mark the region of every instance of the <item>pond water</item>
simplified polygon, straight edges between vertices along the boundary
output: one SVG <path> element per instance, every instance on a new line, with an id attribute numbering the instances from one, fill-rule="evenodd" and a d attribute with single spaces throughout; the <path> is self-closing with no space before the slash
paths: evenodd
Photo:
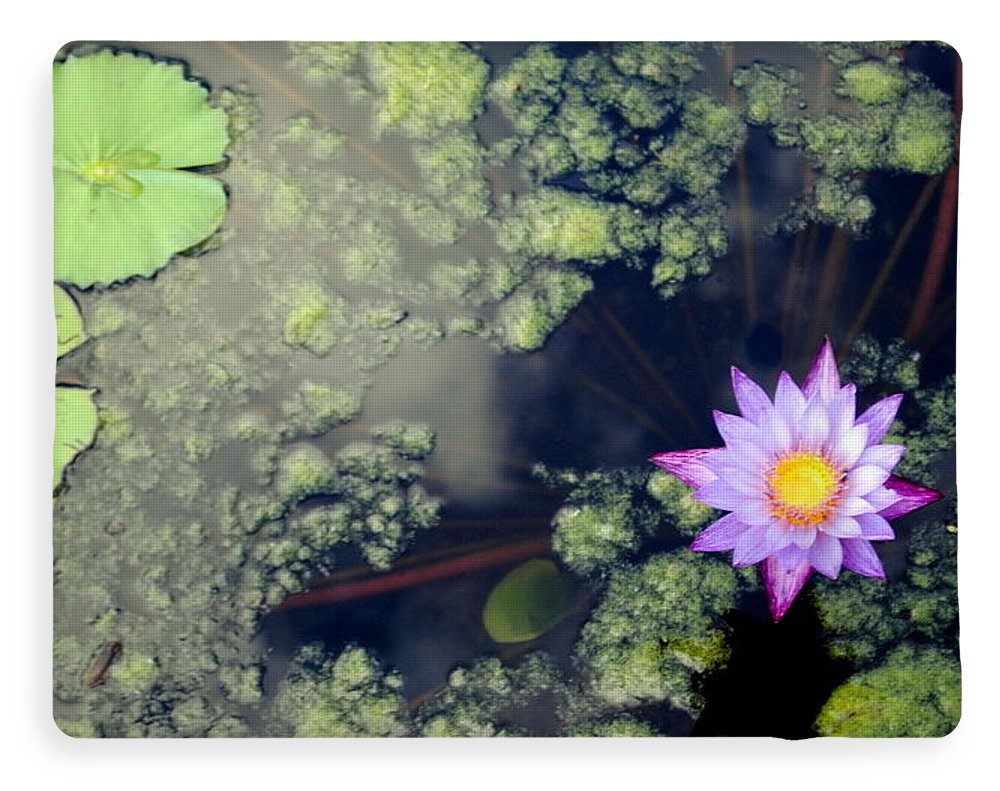
<path id="1" fill-rule="evenodd" d="M 930 310 L 914 310 L 941 213 L 940 176 L 874 167 L 850 175 L 875 208 L 863 233 L 809 219 L 794 233 L 772 233 L 773 226 L 817 178 L 816 159 L 796 146 L 775 146 L 770 127 L 753 124 L 716 181 L 728 251 L 711 257 L 711 273 L 682 275 L 675 295 L 665 298 L 649 285 L 656 244 L 628 247 L 623 230 L 615 253 L 564 263 L 537 242 L 503 243 L 537 189 L 595 196 L 650 223 L 701 198 L 675 186 L 661 204 L 640 205 L 586 183 L 594 173 L 628 171 L 620 162 L 543 177 L 524 164 L 531 147 L 489 90 L 481 113 L 436 130 L 380 125 L 393 89 L 378 77 L 377 58 L 266 43 L 135 44 L 134 49 L 183 62 L 246 127 L 217 176 L 228 186 L 229 206 L 219 237 L 198 255 L 180 256 L 152 278 L 74 292 L 92 340 L 59 361 L 60 379 L 96 388 L 102 424 L 95 445 L 77 458 L 56 501 L 56 716 L 61 725 L 88 735 L 286 735 L 294 729 L 276 701 L 301 667 L 296 652 L 319 640 L 331 659 L 358 645 L 398 678 L 411 733 L 430 726 L 420 707 L 453 692 L 456 710 L 474 699 L 495 726 L 533 735 L 559 735 L 629 719 L 664 735 L 755 734 L 805 738 L 833 689 L 910 637 L 894 632 L 868 657 L 849 660 L 827 650 L 834 634 L 805 596 L 779 625 L 771 622 L 763 589 L 749 582 L 716 624 L 732 651 L 726 664 L 688 670 L 698 704 L 675 692 L 611 703 L 588 698 L 588 680 L 601 672 L 581 655 L 580 631 L 602 604 L 613 574 L 688 545 L 691 537 L 665 523 L 589 573 L 573 572 L 551 551 L 552 521 L 576 485 L 559 471 L 647 471 L 646 458 L 657 452 L 720 445 L 711 410 L 735 412 L 729 366 L 738 366 L 771 393 L 782 369 L 801 381 L 823 337 L 831 338 L 841 363 L 852 364 L 851 344 L 864 334 L 885 346 L 902 335 L 920 358 L 920 386 L 945 390 L 954 368 L 955 269 L 953 239 Z M 757 44 L 702 48 L 703 69 L 668 96 L 703 92 L 725 106 L 745 108 L 746 98 L 729 83 L 734 71 L 760 62 L 798 70 L 800 91 L 790 107 L 816 115 L 853 112 L 850 99 L 835 94 L 838 66 L 814 46 Z M 555 557 L 574 586 L 574 604 L 553 628 L 528 643 L 497 644 L 483 628 L 482 609 L 494 585 L 529 557 Z M 512 668 L 539 651 L 552 662 L 549 679 L 505 706 L 447 689 L 452 671 L 492 656 Z M 583 272 L 593 283 L 563 311 L 553 307 L 540 348 L 524 348 L 518 293 L 542 271 Z M 878 546 L 890 583 L 909 584 L 911 537 L 920 525 L 954 519 L 952 503 L 940 503 L 894 522 L 899 540 Z M 919 43 L 898 54 L 920 90 L 953 91 L 955 54 Z M 661 124 L 626 134 L 621 112 L 604 108 L 616 144 L 655 151 L 684 125 L 676 108 Z M 400 574 L 408 568 L 427 572 L 378 594 L 366 589 L 341 601 L 310 604 L 306 591 Z M 114 638 L 123 646 L 103 685 L 83 689 L 77 680 L 99 648 Z M 526 45 L 485 44 L 477 52 L 496 80 L 524 55 Z M 322 451 L 336 482 L 309 488 L 299 480 L 303 449 Z M 954 495 L 953 447 L 933 456 L 924 484 Z M 911 638 L 921 645 L 956 648 L 956 626 L 948 621 Z M 886 375 L 859 390 L 859 409 L 898 389 Z M 900 415 L 914 433 L 931 431 L 912 397 Z M 581 45 L 553 50 L 567 62 L 609 50 Z M 542 312 L 567 296 L 542 289 L 528 307 Z M 415 450 L 405 444 L 424 428 L 433 431 L 432 445 Z M 469 572 L 456 560 L 500 551 Z M 338 536 L 314 514 L 350 525 Z M 721 555 L 696 558 L 726 566 Z"/>

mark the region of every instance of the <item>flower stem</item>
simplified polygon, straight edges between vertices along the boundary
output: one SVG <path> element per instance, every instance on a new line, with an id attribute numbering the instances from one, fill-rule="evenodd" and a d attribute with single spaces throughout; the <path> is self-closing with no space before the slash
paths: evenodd
<path id="1" fill-rule="evenodd" d="M 330 604 L 365 597 L 380 595 L 423 584 L 525 559 L 551 554 L 551 544 L 548 538 L 527 540 L 410 569 L 396 570 L 356 580 L 315 588 L 290 596 L 277 607 L 279 611 Z"/>

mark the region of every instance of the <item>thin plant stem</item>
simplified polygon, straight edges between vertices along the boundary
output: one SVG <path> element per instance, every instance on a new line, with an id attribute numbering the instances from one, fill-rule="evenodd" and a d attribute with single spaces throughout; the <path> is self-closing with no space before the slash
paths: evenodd
<path id="1" fill-rule="evenodd" d="M 484 539 L 484 540 L 458 545 L 451 545 L 404 556 L 392 562 L 390 571 L 416 566 L 447 557 L 473 554 L 480 551 L 508 545 L 512 542 L 501 542 L 495 539 Z M 328 587 L 353 579 L 373 577 L 378 574 L 371 566 L 361 565 L 338 571 L 313 581 L 310 585 L 310 590 Z M 440 529 L 443 524 L 434 529 Z M 537 524 L 538 520 L 532 520 Z"/>
<path id="2" fill-rule="evenodd" d="M 701 426 L 694 418 L 685 402 L 679 398 L 657 368 L 651 361 L 640 346 L 613 314 L 605 305 L 601 304 L 600 309 L 602 315 L 615 334 L 631 353 L 643 370 L 656 385 L 662 393 L 669 401 L 671 406 L 688 424 L 696 434 L 701 433 Z"/>
<path id="3" fill-rule="evenodd" d="M 738 211 L 741 236 L 741 244 L 744 281 L 746 320 L 748 328 L 754 326 L 757 321 L 757 295 L 754 254 L 753 234 L 749 208 L 750 204 L 746 144 L 739 151 L 736 162 Z M 725 50 L 723 63 L 724 73 L 728 75 L 735 71 L 735 48 L 730 44 Z M 728 88 L 728 97 L 731 104 L 736 105 L 740 104 L 740 96 L 730 80 Z"/>
<path id="4" fill-rule="evenodd" d="M 921 334 L 944 276 L 947 264 L 957 217 L 958 183 L 958 162 L 954 161 L 945 172 L 937 219 L 921 284 L 903 334 L 905 340 L 910 343 Z M 956 161 L 960 150 L 960 125 L 963 107 L 962 84 L 962 60 L 955 53 L 955 76 L 953 110 L 956 128 L 955 140 Z"/>
<path id="5" fill-rule="evenodd" d="M 679 447 L 677 440 L 672 434 L 643 412 L 620 397 L 615 393 L 587 376 L 578 373 L 577 379 L 582 385 L 607 401 L 613 404 L 628 414 L 648 429 L 669 442 L 675 447 Z"/>
<path id="6" fill-rule="evenodd" d="M 939 337 L 945 332 L 953 328 L 956 320 L 956 298 L 953 293 L 945 302 L 941 304 L 931 316 L 929 321 L 924 326 L 922 334 L 915 337 L 913 343 L 924 348 L 929 348 L 935 345 Z"/>
<path id="7" fill-rule="evenodd" d="M 947 267 L 956 218 L 958 187 L 958 163 L 952 163 L 945 174 L 942 187 L 937 219 L 919 289 L 913 304 L 903 337 L 910 344 L 921 334 L 931 311 Z"/>
<path id="8" fill-rule="evenodd" d="M 417 185 L 399 172 L 369 148 L 344 132 L 330 116 L 296 91 L 283 81 L 261 66 L 234 43 L 216 40 L 215 45 L 232 58 L 280 93 L 297 107 L 308 112 L 324 125 L 345 135 L 348 147 L 367 158 L 376 168 L 400 186 L 412 192 L 417 192 Z"/>
<path id="9" fill-rule="evenodd" d="M 814 301 L 816 308 L 808 337 L 808 348 L 816 348 L 821 337 L 828 334 L 831 316 L 836 306 L 836 297 L 842 280 L 848 254 L 853 242 L 853 235 L 836 227 L 832 233 L 824 263 L 821 283 Z"/>
<path id="10" fill-rule="evenodd" d="M 896 236 L 894 243 L 870 287 L 865 301 L 858 312 L 847 334 L 844 344 L 845 349 L 849 348 L 866 323 L 879 300 L 893 270 L 911 238 L 930 200 L 942 179 L 940 175 L 928 180 L 925 185 L 906 220 Z"/>
<path id="11" fill-rule="evenodd" d="M 633 365 L 628 356 L 623 353 L 620 345 L 611 342 L 605 332 L 595 331 L 596 317 L 591 314 L 583 304 L 574 313 L 574 317 L 578 313 L 587 317 L 590 330 L 597 340 L 615 360 L 635 389 L 636 395 L 652 404 L 657 404 L 659 400 L 655 391 L 651 388 L 647 378 Z"/>
<path id="12" fill-rule="evenodd" d="M 325 605 L 372 596 L 381 595 L 416 586 L 530 558 L 545 556 L 551 553 L 551 542 L 547 537 L 523 541 L 414 568 L 388 572 L 361 579 L 313 589 L 287 597 L 276 609 L 280 611 Z"/>
<path id="13" fill-rule="evenodd" d="M 683 289 L 675 299 L 679 300 L 688 342 L 687 349 L 694 352 L 696 365 L 701 380 L 704 394 L 711 393 L 712 389 L 711 379 L 708 372 L 708 364 L 704 352 L 703 345 L 699 337 L 688 289 Z"/>

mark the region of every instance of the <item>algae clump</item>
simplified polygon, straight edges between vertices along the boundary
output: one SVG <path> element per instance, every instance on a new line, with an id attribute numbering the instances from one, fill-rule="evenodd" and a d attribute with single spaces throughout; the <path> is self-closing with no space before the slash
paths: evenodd
<path id="1" fill-rule="evenodd" d="M 327 658 L 320 646 L 314 644 L 302 649 L 296 659 L 293 671 L 280 685 L 275 697 L 274 708 L 283 725 L 279 735 L 291 735 L 299 738 L 394 737 L 409 735 L 412 728 L 402 690 L 402 677 L 397 673 L 383 671 L 378 661 L 365 649 L 349 645 L 334 659 Z"/>
<path id="2" fill-rule="evenodd" d="M 392 42 L 372 45 L 365 51 L 371 63 L 372 78 L 383 94 L 382 104 L 378 114 L 379 122 L 385 127 L 399 126 L 414 136 L 428 136 L 452 124 L 471 121 L 482 110 L 483 98 L 489 74 L 489 66 L 478 54 L 463 44 L 452 42 L 437 43 L 425 42 Z"/>
<path id="3" fill-rule="evenodd" d="M 937 649 L 903 645 L 893 651 L 881 664 L 870 670 L 854 675 L 833 692 L 817 718 L 815 725 L 820 735 L 871 738 L 904 737 L 939 737 L 947 735 L 956 727 L 961 713 L 961 677 L 959 663 L 951 653 Z"/>

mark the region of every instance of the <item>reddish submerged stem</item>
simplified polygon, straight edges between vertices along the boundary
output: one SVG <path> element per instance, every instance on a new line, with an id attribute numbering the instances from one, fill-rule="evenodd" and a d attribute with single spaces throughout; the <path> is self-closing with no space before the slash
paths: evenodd
<path id="1" fill-rule="evenodd" d="M 958 161 L 950 165 L 945 173 L 936 223 L 921 284 L 904 332 L 904 339 L 912 344 L 924 328 L 946 270 L 952 238 L 957 217 L 958 183 Z M 954 101 L 954 114 L 956 126 L 960 124 L 962 112 L 962 61 L 956 54 L 956 63 Z M 960 133 L 957 129 L 955 140 L 956 159 L 960 148 Z"/>
<path id="2" fill-rule="evenodd" d="M 329 604 L 359 598 L 384 594 L 429 582 L 456 576 L 520 560 L 550 554 L 552 545 L 548 539 L 531 539 L 484 551 L 448 559 L 416 568 L 388 572 L 367 578 L 314 589 L 288 597 L 277 609 L 285 610 Z"/>

